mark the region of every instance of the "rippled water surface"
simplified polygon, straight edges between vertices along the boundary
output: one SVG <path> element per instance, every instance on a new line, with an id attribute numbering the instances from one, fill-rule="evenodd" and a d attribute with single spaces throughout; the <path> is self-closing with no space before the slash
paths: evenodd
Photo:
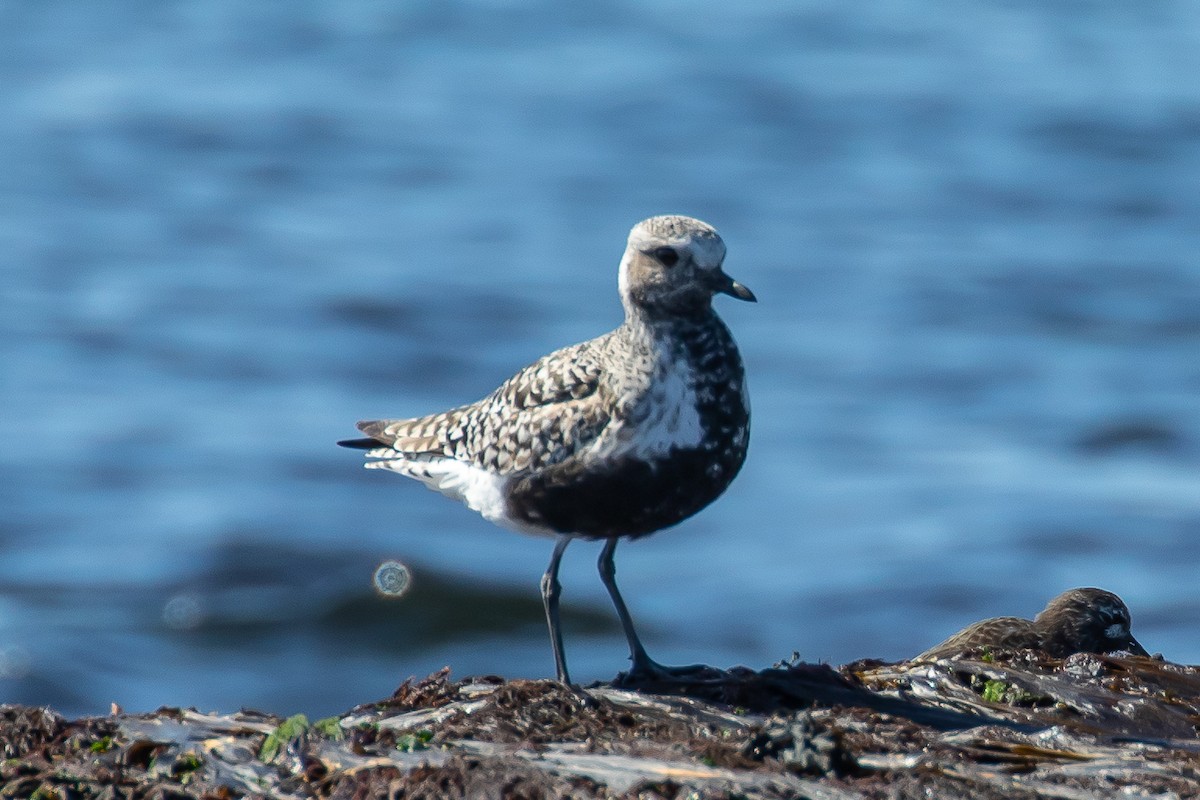
<path id="1" fill-rule="evenodd" d="M 500 531 L 455 504 L 391 475 L 362 471 L 357 454 L 333 446 L 362 418 L 424 414 L 476 398 L 542 352 L 604 332 L 620 320 L 615 271 L 629 226 L 652 213 L 689 213 L 716 224 L 728 243 L 727 270 L 757 293 L 759 305 L 716 301 L 744 351 L 755 422 L 748 466 L 722 500 L 680 527 L 620 548 L 620 579 L 652 651 L 661 661 L 765 665 L 797 650 L 805 660 L 902 659 L 983 615 L 1032 614 L 1063 588 L 1096 584 L 1125 597 L 1140 641 L 1178 661 L 1198 662 L 1200 522 L 1200 5 L 1182 1 L 1110 6 L 999 2 L 691 3 L 126 4 L 8 4 L 0 38 L 0 701 L 53 704 L 70 713 L 183 705 L 327 714 L 388 693 L 404 677 L 451 665 L 456 673 L 551 674 L 537 587 L 550 542 Z M 608 679 L 625 665 L 623 640 L 594 569 L 597 545 L 574 543 L 564 565 L 568 657 L 579 680 Z M 407 592 L 385 599 L 372 589 L 377 566 L 393 558 L 409 568 Z"/>

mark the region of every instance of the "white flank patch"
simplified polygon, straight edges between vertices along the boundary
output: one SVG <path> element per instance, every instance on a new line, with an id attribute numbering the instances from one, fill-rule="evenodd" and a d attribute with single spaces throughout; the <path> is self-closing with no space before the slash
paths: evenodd
<path id="1" fill-rule="evenodd" d="M 460 501 L 494 524 L 519 532 L 543 535 L 554 534 L 547 529 L 531 526 L 509 517 L 504 490 L 508 478 L 453 459 L 439 457 L 426 459 L 396 459 L 367 463 L 365 467 L 386 469 L 420 481 L 427 487 L 453 499 Z"/>

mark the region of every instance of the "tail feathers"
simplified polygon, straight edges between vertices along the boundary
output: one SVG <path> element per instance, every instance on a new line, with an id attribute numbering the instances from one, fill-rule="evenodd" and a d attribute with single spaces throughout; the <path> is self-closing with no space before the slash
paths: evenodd
<path id="1" fill-rule="evenodd" d="M 369 458 L 411 460 L 422 461 L 443 456 L 443 444 L 436 432 L 431 431 L 428 424 L 431 417 L 410 420 L 371 420 L 359 422 L 357 427 L 370 438 L 348 439 L 337 442 L 340 446 L 366 451 L 365 456 Z M 369 467 L 394 469 L 387 464 L 368 464 Z"/>
<path id="2" fill-rule="evenodd" d="M 428 459 L 427 454 L 413 453 L 409 453 L 401 451 L 385 446 L 380 446 L 376 442 L 376 448 L 369 450 L 364 454 L 366 458 L 377 459 L 393 459 L 401 461 L 424 461 Z M 366 466 L 373 466 L 369 462 Z"/>
<path id="3" fill-rule="evenodd" d="M 427 462 L 442 455 L 438 453 L 428 453 L 404 451 L 388 445 L 376 439 L 368 438 L 344 440 L 336 442 L 339 446 L 366 451 L 363 456 L 372 459 L 384 459 L 384 461 L 371 462 L 364 465 L 369 468 L 381 468 L 394 469 L 398 465 L 408 462 Z"/>
<path id="4" fill-rule="evenodd" d="M 380 446 L 381 442 L 372 438 L 361 438 L 359 439 L 351 439 L 338 441 L 337 444 L 343 447 L 355 449 L 368 450 L 376 448 Z"/>
<path id="5" fill-rule="evenodd" d="M 380 460 L 367 462 L 363 466 L 368 469 L 383 469 L 392 471 L 407 475 L 411 477 L 419 477 L 412 474 L 412 462 L 404 459 L 391 459 L 389 460 Z"/>
<path id="6" fill-rule="evenodd" d="M 399 452 L 389 448 L 383 447 L 366 452 L 366 457 L 377 459 L 363 464 L 367 469 L 383 469 L 393 471 L 421 481 L 436 489 L 436 484 L 442 477 L 448 463 L 452 472 L 458 463 L 426 454 L 415 454 Z"/>
<path id="7" fill-rule="evenodd" d="M 367 451 L 363 455 L 368 458 L 379 459 L 388 459 L 420 461 L 427 460 L 427 454 L 409 453 L 392 448 L 374 439 L 356 439 L 352 440 L 344 440 L 336 443 L 340 446 Z M 384 464 L 372 462 L 364 465 L 368 467 L 376 467 L 385 466 Z"/>
<path id="8" fill-rule="evenodd" d="M 394 438 L 394 433 L 390 435 L 387 430 L 388 426 L 403 421 L 399 420 L 365 420 L 357 423 L 356 427 L 363 433 L 381 440 L 391 437 Z"/>

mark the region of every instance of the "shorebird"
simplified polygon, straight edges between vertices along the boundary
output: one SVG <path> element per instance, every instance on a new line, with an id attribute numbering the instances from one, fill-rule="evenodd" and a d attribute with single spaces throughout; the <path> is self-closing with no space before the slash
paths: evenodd
<path id="1" fill-rule="evenodd" d="M 395 471 L 463 503 L 495 524 L 522 532 L 553 536 L 556 544 L 540 585 L 558 680 L 570 684 L 559 620 L 559 562 L 573 538 L 605 540 L 597 566 L 628 640 L 631 664 L 627 677 L 663 677 L 694 668 L 668 668 L 648 657 L 615 581 L 615 550 L 619 539 L 645 536 L 681 522 L 710 504 L 729 486 L 745 460 L 749 435 L 749 404 L 742 361 L 731 334 L 711 306 L 716 293 L 755 302 L 754 293 L 722 271 L 726 245 L 713 227 L 692 217 L 668 215 L 646 219 L 633 227 L 620 265 L 618 285 L 626 319 L 618 328 L 594 339 L 558 350 L 525 367 L 480 401 L 420 418 L 362 421 L 357 428 L 369 437 L 338 443 L 367 451 L 367 467 Z"/>
<path id="2" fill-rule="evenodd" d="M 1106 654 L 1121 651 L 1143 656 L 1149 655 L 1132 635 L 1130 614 L 1124 602 L 1115 594 L 1097 588 L 1076 588 L 1056 596 L 1033 620 L 1013 617 L 998 617 L 974 623 L 938 645 L 922 653 L 914 659 L 936 659 L 987 646 L 1006 649 L 1038 649 L 1058 659 L 1079 652 Z"/>

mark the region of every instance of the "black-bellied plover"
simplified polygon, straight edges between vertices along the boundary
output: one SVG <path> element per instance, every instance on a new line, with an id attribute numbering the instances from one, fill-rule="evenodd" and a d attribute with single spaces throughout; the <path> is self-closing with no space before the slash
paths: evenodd
<path id="1" fill-rule="evenodd" d="M 987 647 L 1007 649 L 1037 649 L 1059 659 L 1080 652 L 1105 654 L 1123 651 L 1142 656 L 1149 655 L 1132 635 L 1130 614 L 1122 600 L 1115 594 L 1097 588 L 1076 588 L 1056 596 L 1034 620 L 1012 617 L 993 618 L 972 624 L 940 644 L 920 654 L 917 659 L 945 658 L 965 651 Z"/>
<path id="2" fill-rule="evenodd" d="M 754 302 L 754 294 L 722 271 L 726 245 L 711 225 L 685 216 L 657 216 L 633 227 L 619 270 L 619 289 L 625 312 L 624 324 L 602 336 L 552 353 L 524 368 L 480 401 L 426 417 L 359 422 L 358 428 L 370 437 L 339 443 L 367 451 L 367 467 L 393 470 L 460 501 L 496 524 L 523 532 L 556 536 L 556 543 L 541 585 L 558 680 L 569 683 L 559 622 L 559 563 L 572 538 L 605 539 L 598 566 L 630 645 L 631 676 L 656 676 L 673 672 L 648 658 L 615 582 L 614 552 L 619 539 L 644 536 L 683 521 L 708 505 L 728 487 L 745 460 L 749 435 L 749 404 L 741 358 L 731 334 L 710 304 L 717 292 Z"/>

